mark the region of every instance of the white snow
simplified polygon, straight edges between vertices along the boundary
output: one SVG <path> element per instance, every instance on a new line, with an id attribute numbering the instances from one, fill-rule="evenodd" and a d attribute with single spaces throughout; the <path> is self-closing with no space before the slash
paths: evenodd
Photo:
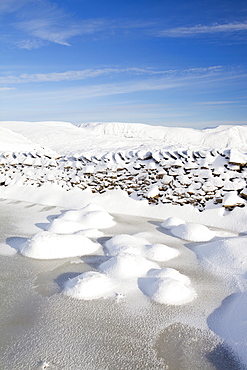
<path id="1" fill-rule="evenodd" d="M 3 258 L 11 258 L 17 251 L 26 257 L 44 260 L 70 258 L 90 255 L 88 265 L 78 259 L 82 272 L 84 267 L 97 271 L 84 272 L 65 283 L 63 293 L 73 298 L 90 301 L 104 298 L 117 299 L 127 303 L 126 313 L 131 306 L 131 297 L 140 308 L 141 315 L 148 311 L 162 313 L 162 324 L 153 329 L 156 334 L 164 326 L 177 321 L 191 322 L 218 334 L 247 365 L 246 319 L 247 217 L 246 194 L 247 126 L 223 126 L 202 130 L 120 123 L 88 123 L 77 127 L 67 122 L 0 122 L 0 199 L 19 200 L 63 208 L 62 213 L 55 218 L 51 210 L 52 220 L 46 230 L 33 235 L 42 224 L 37 224 L 35 231 L 21 231 L 16 228 L 16 241 L 1 240 L 0 247 Z M 48 264 L 60 263 L 60 267 L 47 273 L 46 279 L 64 268 L 64 261 L 30 262 L 31 266 L 41 264 L 44 272 Z M 8 217 L 15 219 L 15 214 L 3 215 L 2 228 L 8 225 Z M 29 239 L 20 247 L 21 236 Z M 156 317 L 149 318 L 153 323 L 160 318 Z M 73 265 L 65 261 L 69 268 Z"/>
<path id="2" fill-rule="evenodd" d="M 122 234 L 120 234 L 115 236 L 106 242 L 105 245 L 109 253 L 109 255 L 114 256 L 118 254 L 119 253 L 125 253 L 139 255 L 143 255 L 145 249 L 145 245 L 149 243 L 143 238 L 132 235 Z"/>
<path id="3" fill-rule="evenodd" d="M 195 246 L 193 249 L 201 262 L 208 268 L 211 272 L 223 275 L 228 275 L 228 278 L 234 279 L 246 273 L 247 265 L 247 236 L 239 236 L 234 238 L 234 237 L 223 240 L 219 240 L 198 246 Z"/>
<path id="4" fill-rule="evenodd" d="M 73 235 L 58 235 L 54 233 L 48 231 L 44 231 L 34 235 L 33 237 L 26 242 L 24 244 L 20 251 L 21 254 L 27 257 L 37 259 L 56 259 L 73 257 L 86 255 L 91 254 L 95 252 L 100 248 L 99 244 L 93 242 L 85 236 L 77 234 Z"/>
<path id="5" fill-rule="evenodd" d="M 159 147 L 176 148 L 182 147 L 191 148 L 224 148 L 228 147 L 246 150 L 247 145 L 247 126 L 219 126 L 215 128 L 200 130 L 189 128 L 184 128 L 156 126 L 149 125 L 112 122 L 108 123 L 90 123 L 82 124 L 78 127 L 67 122 L 57 122 L 51 121 L 43 122 L 1 121 L 0 127 L 6 129 L 10 130 L 23 136 L 34 143 L 50 148 L 54 151 L 61 154 L 70 154 L 79 152 L 88 153 L 101 153 L 113 150 L 118 150 L 140 148 L 140 142 L 146 146 Z M 14 140 L 8 144 L 11 151 L 15 146 L 16 140 Z"/>
<path id="6" fill-rule="evenodd" d="M 178 250 L 174 248 L 168 246 L 164 244 L 157 243 L 146 247 L 145 256 L 148 259 L 158 262 L 164 261 L 168 261 L 176 257 L 180 254 Z"/>
<path id="7" fill-rule="evenodd" d="M 203 225 L 194 223 L 188 223 L 186 224 L 181 224 L 171 229 L 171 233 L 175 236 L 180 238 L 186 240 L 194 242 L 202 242 L 211 240 L 215 236 L 214 232 L 207 227 Z"/>
<path id="8" fill-rule="evenodd" d="M 169 218 L 165 220 L 165 221 L 161 223 L 161 226 L 166 229 L 171 229 L 175 227 L 176 226 L 183 224 L 185 224 L 185 221 L 181 219 L 178 217 L 169 217 Z"/>
<path id="9" fill-rule="evenodd" d="M 160 268 L 155 262 L 149 261 L 143 257 L 132 254 L 124 253 L 120 253 L 115 256 L 111 257 L 108 261 L 102 263 L 99 267 L 100 270 L 108 275 L 117 278 L 123 279 L 137 277 L 135 278 L 142 276 L 146 274 L 148 270 L 155 268 Z"/>
<path id="10" fill-rule="evenodd" d="M 239 197 L 236 191 L 231 191 L 233 192 L 228 193 L 224 196 L 222 204 L 226 207 L 229 207 L 237 205 L 241 205 L 245 203 L 244 200 Z"/>
<path id="11" fill-rule="evenodd" d="M 108 298 L 114 294 L 113 290 L 114 286 L 110 278 L 105 275 L 95 271 L 90 271 L 82 274 L 72 279 L 68 280 L 63 291 L 63 293 L 73 298 L 87 300 L 92 300 L 102 298 Z"/>
<path id="12" fill-rule="evenodd" d="M 190 286 L 190 280 L 186 275 L 180 274 L 177 270 L 170 268 L 164 268 L 166 269 L 155 270 L 151 270 L 147 275 L 147 277 L 139 279 L 139 286 L 143 293 L 149 297 L 157 303 L 173 305 L 180 305 L 185 304 L 191 301 L 196 297 L 196 293 L 194 289 Z"/>
<path id="13" fill-rule="evenodd" d="M 220 307 L 212 313 L 209 317 L 208 322 L 210 329 L 214 331 L 218 335 L 226 341 L 226 342 L 232 349 L 240 358 L 243 362 L 243 365 L 247 363 L 246 339 L 247 327 L 247 312 L 246 308 L 247 304 L 247 295 L 246 290 L 245 292 L 237 293 L 231 295 L 223 301 Z M 245 366 L 239 368 L 245 368 Z"/>
<path id="14" fill-rule="evenodd" d="M 49 231 L 56 233 L 62 234 L 73 233 L 81 230 L 92 229 L 104 229 L 109 228 L 115 225 L 113 218 L 106 210 L 101 207 L 94 204 L 88 204 L 88 205 L 78 210 L 70 210 L 65 212 L 60 216 L 58 218 L 54 219 L 49 228 Z"/>

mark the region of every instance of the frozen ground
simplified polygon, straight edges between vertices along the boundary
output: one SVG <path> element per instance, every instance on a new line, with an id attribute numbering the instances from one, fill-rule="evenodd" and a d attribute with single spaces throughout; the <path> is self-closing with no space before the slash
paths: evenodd
<path id="1" fill-rule="evenodd" d="M 42 369 L 88 369 L 93 370 L 138 369 L 142 370 L 153 369 L 217 369 L 231 370 L 247 368 L 247 334 L 246 320 L 247 290 L 246 271 L 247 217 L 244 193 L 245 185 L 246 127 L 223 127 L 206 131 L 157 128 L 139 125 L 124 125 L 89 124 L 77 129 L 65 123 L 8 123 L 0 124 L 5 136 L 2 145 L 7 160 L 6 151 L 32 152 L 46 153 L 55 158 L 57 154 L 94 151 L 96 158 L 120 147 L 119 134 L 124 138 L 120 145 L 142 151 L 145 145 L 150 148 L 169 146 L 175 151 L 176 145 L 195 148 L 199 144 L 204 151 L 199 157 L 205 167 L 205 153 L 215 147 L 215 140 L 221 138 L 222 149 L 229 151 L 233 162 L 230 171 L 238 173 L 238 185 L 242 181 L 240 189 L 225 190 L 222 204 L 209 203 L 202 212 L 192 205 L 148 204 L 148 200 L 135 200 L 121 190 L 108 190 L 102 194 L 85 189 L 63 187 L 45 180 L 38 185 L 16 181 L 0 185 L 0 280 L 1 306 L 0 367 L 7 370 Z M 9 169 L 12 165 L 12 175 L 17 177 L 15 170 L 21 163 L 8 163 L 4 160 L 1 167 Z M 217 173 L 228 166 L 227 158 L 219 157 Z M 157 188 L 153 187 L 151 197 L 156 197 Z M 38 168 L 31 162 L 30 169 Z M 107 140 L 107 147 L 102 145 Z"/>

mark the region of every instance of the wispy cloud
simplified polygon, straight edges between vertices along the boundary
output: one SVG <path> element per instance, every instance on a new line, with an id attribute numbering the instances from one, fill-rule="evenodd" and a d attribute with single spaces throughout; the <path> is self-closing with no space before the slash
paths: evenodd
<path id="1" fill-rule="evenodd" d="M 204 34 L 227 33 L 234 33 L 243 31 L 246 32 L 247 30 L 247 22 L 234 22 L 230 23 L 218 24 L 206 25 L 202 25 L 200 24 L 195 26 L 189 27 L 178 27 L 165 29 L 158 32 L 157 36 L 164 37 L 183 37 L 196 35 L 200 34 Z"/>
<path id="2" fill-rule="evenodd" d="M 70 81 L 83 80 L 89 78 L 97 77 L 107 75 L 125 74 L 126 75 L 134 75 L 138 76 L 143 75 L 157 76 L 178 77 L 207 76 L 225 71 L 222 66 L 209 66 L 211 67 L 198 68 L 194 68 L 178 70 L 157 70 L 153 68 L 141 68 L 137 67 L 127 68 L 102 68 L 88 69 L 76 71 L 55 72 L 43 74 L 22 74 L 18 76 L 10 75 L 0 76 L 0 83 L 9 84 L 31 83 L 40 82 L 49 82 Z"/>
<path id="3" fill-rule="evenodd" d="M 241 104 L 246 102 L 246 100 L 226 100 L 224 101 L 205 101 L 197 103 L 195 104 L 200 105 L 207 105 L 205 106 L 212 105 L 228 105 L 237 104 Z"/>
<path id="4" fill-rule="evenodd" d="M 5 87 L 0 87 L 0 92 L 4 92 L 13 90 L 17 90 L 15 88 Z"/>
<path id="5" fill-rule="evenodd" d="M 15 12 L 22 8 L 24 6 L 31 2 L 33 0 L 4 0 L 0 2 L 0 14 L 9 13 Z"/>
<path id="6" fill-rule="evenodd" d="M 30 3 L 30 7 L 23 9 L 19 16 L 20 20 L 14 24 L 18 29 L 31 36 L 39 39 L 52 42 L 63 45 L 69 45 L 67 41 L 70 37 L 80 34 L 80 30 L 78 26 L 74 24 L 69 14 L 67 14 L 64 10 L 60 9 L 54 4 L 46 0 L 38 0 L 34 3 Z M 29 46 L 31 48 L 32 44 L 31 42 Z M 33 47 L 37 47 L 36 43 Z"/>
<path id="7" fill-rule="evenodd" d="M 15 27 L 25 35 L 25 38 L 16 42 L 15 45 L 20 48 L 31 50 L 41 46 L 48 42 L 54 43 L 66 46 L 70 46 L 70 39 L 76 36 L 90 35 L 109 36 L 118 31 L 124 33 L 137 30 L 138 29 L 146 29 L 154 25 L 156 23 L 134 20 L 108 20 L 99 18 L 93 19 L 84 19 L 78 20 L 71 14 L 67 13 L 64 9 L 60 8 L 54 3 L 48 0 L 35 0 L 34 2 L 30 0 L 21 0 L 20 10 L 17 14 L 17 20 L 14 24 Z M 18 5 L 17 0 L 10 0 L 13 4 Z M 6 7 L 7 12 L 7 8 L 11 11 L 11 7 Z M 28 6 L 24 6 L 29 2 Z"/>

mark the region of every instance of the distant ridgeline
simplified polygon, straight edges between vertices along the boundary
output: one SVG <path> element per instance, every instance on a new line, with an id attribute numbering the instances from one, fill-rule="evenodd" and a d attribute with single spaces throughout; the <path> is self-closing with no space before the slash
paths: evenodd
<path id="1" fill-rule="evenodd" d="M 246 181 L 247 177 L 247 155 L 236 149 L 215 149 L 199 151 L 185 150 L 167 151 L 159 150 L 153 151 L 141 150 L 109 152 L 101 157 L 93 156 L 68 157 L 64 156 L 53 158 L 49 155 L 45 155 L 38 152 L 20 153 L 5 152 L 0 155 L 0 186 L 8 186 L 16 184 L 41 186 L 45 183 L 54 183 L 67 190 L 76 187 L 83 190 L 88 188 L 93 192 L 103 193 L 107 190 L 114 189 L 121 189 L 125 191 L 132 197 L 138 199 L 148 199 L 150 204 L 169 203 L 181 205 L 192 204 L 200 210 L 213 203 L 221 203 L 223 207 L 230 210 L 237 206 L 243 207 L 246 205 L 247 195 Z"/>

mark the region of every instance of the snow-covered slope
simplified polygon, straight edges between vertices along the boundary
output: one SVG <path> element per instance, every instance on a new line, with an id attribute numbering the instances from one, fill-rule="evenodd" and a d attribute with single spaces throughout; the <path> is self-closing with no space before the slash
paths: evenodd
<path id="1" fill-rule="evenodd" d="M 86 123 L 76 126 L 67 122 L 55 122 L 51 121 L 43 122 L 34 122 L 4 121 L 0 123 L 0 128 L 6 128 L 25 137 L 35 143 L 48 147 L 62 155 L 77 154 L 81 154 L 102 155 L 110 151 L 137 149 L 141 147 L 145 149 L 154 149 L 159 148 L 175 150 L 178 148 L 192 149 L 227 148 L 237 148 L 245 151 L 247 147 L 247 126 L 220 126 L 216 128 L 200 130 L 189 128 L 183 128 L 156 126 L 152 126 L 144 124 L 119 123 L 115 122 L 111 123 Z"/>
<path id="2" fill-rule="evenodd" d="M 165 145 L 168 145 L 184 147 L 190 147 L 213 148 L 215 147 L 224 148 L 228 147 L 247 148 L 247 126 L 225 126 L 225 125 L 214 128 L 205 129 L 201 130 L 189 128 L 174 127 L 152 126 L 144 124 L 118 123 L 120 122 L 105 123 L 96 122 L 92 123 L 87 123 L 79 125 L 79 127 L 84 128 L 100 135 L 115 136 L 119 138 L 134 138 L 144 140 L 157 140 Z"/>
<path id="3" fill-rule="evenodd" d="M 44 152 L 43 148 L 38 144 L 34 142 L 33 142 L 24 136 L 20 134 L 3 127 L 0 127 L 0 150 L 1 152 L 10 151 L 42 151 Z"/>

